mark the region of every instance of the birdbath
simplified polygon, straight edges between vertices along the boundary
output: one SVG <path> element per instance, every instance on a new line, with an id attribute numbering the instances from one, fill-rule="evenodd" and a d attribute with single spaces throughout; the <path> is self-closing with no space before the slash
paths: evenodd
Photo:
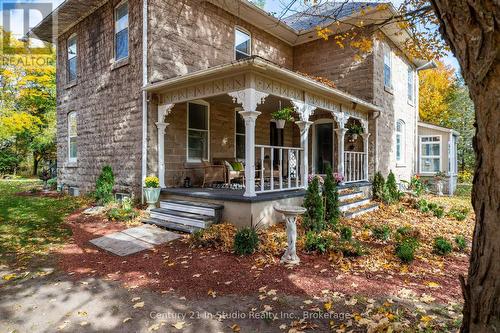
<path id="1" fill-rule="evenodd" d="M 296 240 L 297 236 L 296 227 L 296 221 L 298 216 L 303 214 L 307 211 L 305 208 L 298 206 L 274 206 L 274 210 L 284 215 L 286 220 L 287 240 L 288 245 L 286 250 L 280 261 L 281 263 L 292 264 L 299 264 L 300 260 L 296 253 Z"/>

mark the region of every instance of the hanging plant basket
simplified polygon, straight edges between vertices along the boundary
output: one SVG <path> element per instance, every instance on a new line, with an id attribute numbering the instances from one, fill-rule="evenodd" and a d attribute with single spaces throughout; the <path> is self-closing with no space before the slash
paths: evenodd
<path id="1" fill-rule="evenodd" d="M 283 129 L 285 127 L 286 121 L 287 120 L 281 119 L 274 119 L 274 121 L 276 124 L 276 128 L 279 129 Z"/>
<path id="2" fill-rule="evenodd" d="M 285 126 L 286 121 L 294 121 L 292 114 L 294 112 L 292 108 L 288 107 L 284 107 L 286 108 L 282 108 L 277 111 L 272 113 L 273 120 L 276 124 L 277 129 L 283 129 Z"/>

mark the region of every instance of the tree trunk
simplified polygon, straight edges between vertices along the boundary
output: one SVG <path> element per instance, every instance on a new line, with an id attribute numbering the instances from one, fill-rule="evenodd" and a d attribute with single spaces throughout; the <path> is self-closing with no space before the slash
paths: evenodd
<path id="1" fill-rule="evenodd" d="M 500 37 L 499 29 L 500 7 L 497 0 L 431 0 L 440 22 L 441 31 L 461 65 L 462 74 L 470 90 L 470 94 L 475 106 L 476 118 L 476 132 L 473 143 L 476 154 L 476 166 L 473 185 L 472 201 L 476 217 L 476 223 L 473 237 L 472 250 L 467 280 L 462 278 L 462 288 L 465 301 L 461 332 L 500 332 L 500 167 L 500 83 L 499 53 Z"/>
<path id="2" fill-rule="evenodd" d="M 33 153 L 33 175 L 36 176 L 37 176 L 38 173 L 38 169 L 39 161 L 38 157 L 36 153 Z"/>

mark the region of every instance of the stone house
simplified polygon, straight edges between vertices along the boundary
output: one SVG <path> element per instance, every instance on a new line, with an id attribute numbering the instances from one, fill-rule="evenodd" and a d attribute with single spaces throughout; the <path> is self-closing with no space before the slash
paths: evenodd
<path id="1" fill-rule="evenodd" d="M 327 40 L 319 38 L 315 28 L 319 25 L 327 27 L 333 23 L 327 19 L 317 22 L 317 13 L 299 13 L 280 21 L 246 0 L 67 0 L 31 31 L 32 36 L 57 44 L 58 182 L 75 192 L 85 193 L 94 189 L 95 181 L 104 165 L 111 165 L 115 173 L 117 192 L 141 194 L 142 181 L 146 175 L 159 175 L 163 198 L 188 200 L 224 206 L 223 218 L 241 224 L 272 217 L 271 203 L 300 203 L 309 174 L 324 174 L 328 166 L 343 176 L 343 184 L 369 193 L 371 176 L 378 170 L 386 176 L 390 169 L 401 179 L 409 179 L 418 169 L 418 71 L 430 67 L 429 63 L 420 59 L 408 59 L 401 47 L 411 35 L 394 25 L 387 25 L 376 35 L 361 30 L 373 44 L 372 50 L 358 58 L 358 50 L 350 45 L 340 47 L 333 36 Z M 343 23 L 334 29 L 342 29 L 358 18 L 361 8 L 371 20 L 381 20 L 394 12 L 392 5 L 381 11 L 372 3 L 350 3 L 339 14 Z M 283 129 L 271 113 L 285 107 L 293 108 L 296 122 L 287 121 Z M 328 3 L 311 10 L 324 14 L 335 9 L 336 4 Z M 356 135 L 351 131 L 362 128 L 362 134 Z M 367 198 L 361 198 L 360 205 L 367 204 Z"/>

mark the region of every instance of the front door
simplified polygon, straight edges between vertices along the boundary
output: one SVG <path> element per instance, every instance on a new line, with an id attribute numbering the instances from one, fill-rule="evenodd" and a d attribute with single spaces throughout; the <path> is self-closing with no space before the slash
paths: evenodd
<path id="1" fill-rule="evenodd" d="M 326 174 L 327 167 L 331 167 L 333 170 L 333 125 L 332 121 L 327 123 L 323 123 L 315 124 L 315 132 L 313 152 L 314 166 L 314 170 L 316 174 Z"/>

